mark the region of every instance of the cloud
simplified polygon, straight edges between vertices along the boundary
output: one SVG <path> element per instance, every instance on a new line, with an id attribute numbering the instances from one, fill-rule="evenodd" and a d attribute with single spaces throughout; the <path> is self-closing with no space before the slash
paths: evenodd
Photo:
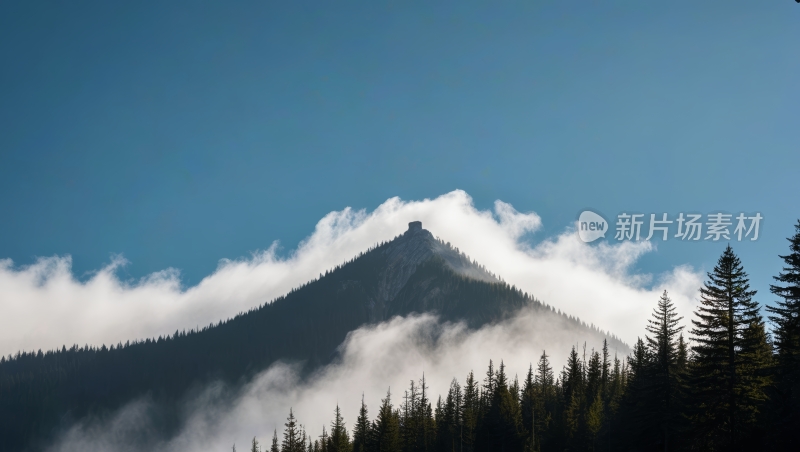
<path id="1" fill-rule="evenodd" d="M 426 229 L 455 246 L 507 281 L 545 302 L 613 333 L 630 343 L 640 335 L 662 289 L 668 289 L 681 314 L 688 317 L 702 277 L 689 267 L 676 267 L 672 272 L 656 276 L 634 273 L 631 268 L 638 258 L 653 249 L 648 242 L 590 246 L 579 241 L 573 230 L 532 244 L 522 238 L 540 229 L 542 221 L 538 214 L 517 212 L 511 205 L 497 200 L 493 211 L 476 209 L 468 193 L 457 190 L 431 200 L 407 201 L 392 197 L 373 211 L 346 209 L 329 213 L 318 222 L 313 233 L 285 258 L 277 256 L 278 241 L 247 258 L 221 260 L 217 270 L 195 286 L 182 290 L 179 271 L 169 268 L 136 281 L 120 281 L 114 271 L 127 262 L 119 255 L 84 282 L 74 279 L 69 256 L 39 258 L 33 265 L 16 268 L 9 259 L 0 261 L 0 353 L 7 354 L 21 350 L 49 349 L 72 344 L 115 344 L 130 339 L 152 337 L 215 322 L 269 301 L 372 246 L 404 232 L 409 221 L 421 220 Z"/>
<path id="2" fill-rule="evenodd" d="M 464 324 L 442 324 L 430 314 L 398 318 L 351 332 L 341 347 L 341 360 L 323 368 L 306 380 L 299 379 L 299 365 L 276 363 L 237 390 L 216 382 L 187 398 L 183 405 L 183 426 L 176 436 L 160 442 L 153 440 L 152 412 L 157 409 L 147 398 L 133 401 L 106 420 L 89 419 L 81 421 L 55 442 L 50 452 L 137 451 L 210 451 L 229 450 L 235 442 L 238 450 L 246 450 L 252 437 L 256 435 L 262 444 L 268 444 L 275 429 L 280 435 L 290 408 L 315 440 L 321 433 L 323 425 L 329 426 L 335 406 L 339 405 L 350 432 L 357 416 L 363 394 L 372 420 L 376 416 L 381 399 L 391 386 L 393 404 L 398 407 L 411 380 L 418 381 L 424 374 L 431 403 L 435 406 L 438 395 L 446 396 L 451 379 L 456 377 L 462 386 L 469 371 L 473 370 L 477 381 L 482 382 L 490 359 L 494 359 L 496 367 L 502 359 L 510 382 L 517 374 L 522 381 L 530 364 L 535 365 L 543 349 L 547 349 L 554 372 L 558 374 L 571 347 L 586 340 L 581 331 L 563 317 L 545 319 L 525 309 L 518 316 L 501 323 L 470 331 Z M 587 352 L 602 345 L 589 342 Z"/>

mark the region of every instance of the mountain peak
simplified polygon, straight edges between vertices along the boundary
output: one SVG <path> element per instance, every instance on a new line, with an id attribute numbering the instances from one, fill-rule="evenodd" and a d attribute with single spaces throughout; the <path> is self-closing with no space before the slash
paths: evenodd
<path id="1" fill-rule="evenodd" d="M 443 260 L 454 272 L 477 280 L 489 282 L 501 282 L 496 277 L 452 246 L 433 236 L 430 231 L 423 229 L 421 221 L 411 221 L 407 231 L 390 242 L 382 252 L 385 257 L 385 263 L 379 274 L 379 288 L 378 303 L 388 305 L 406 284 L 417 268 L 437 256 Z"/>
<path id="2" fill-rule="evenodd" d="M 389 257 L 388 262 L 410 267 L 413 274 L 413 268 L 427 261 L 435 255 L 441 257 L 453 270 L 462 275 L 475 279 L 488 282 L 501 282 L 496 277 L 449 243 L 434 237 L 430 231 L 423 229 L 421 221 L 413 221 L 408 223 L 408 229 L 405 233 L 389 243 L 388 247 L 383 253 Z"/>

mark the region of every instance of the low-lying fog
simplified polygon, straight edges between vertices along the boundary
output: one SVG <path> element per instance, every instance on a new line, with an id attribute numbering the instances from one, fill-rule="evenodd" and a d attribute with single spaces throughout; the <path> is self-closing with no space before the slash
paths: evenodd
<path id="1" fill-rule="evenodd" d="M 515 318 L 476 330 L 467 330 L 463 324 L 440 324 L 434 316 L 427 315 L 399 318 L 351 333 L 341 348 L 341 359 L 303 381 L 298 378 L 298 365 L 276 363 L 237 391 L 215 383 L 183 404 L 185 425 L 177 436 L 167 442 L 149 442 L 155 408 L 146 399 L 134 400 L 109 419 L 80 422 L 55 443 L 50 452 L 135 451 L 228 451 L 235 442 L 239 451 L 247 450 L 253 435 L 267 447 L 276 428 L 280 439 L 284 423 L 291 407 L 298 420 L 315 440 L 321 433 L 323 425 L 329 426 L 338 402 L 351 433 L 363 394 L 372 420 L 377 413 L 380 401 L 391 386 L 393 404 L 398 405 L 411 380 L 418 381 L 424 373 L 434 407 L 439 394 L 445 397 L 453 376 L 463 385 L 469 371 L 474 370 L 476 380 L 483 382 L 490 358 L 498 365 L 502 359 L 511 382 L 516 374 L 523 381 L 530 364 L 535 366 L 543 351 L 547 351 L 556 376 L 561 369 L 572 346 L 577 345 L 582 355 L 584 338 L 564 316 L 541 316 L 530 310 L 524 310 Z M 602 343 L 587 343 L 587 356 L 592 348 L 601 349 Z M 613 360 L 615 350 L 610 350 Z"/>

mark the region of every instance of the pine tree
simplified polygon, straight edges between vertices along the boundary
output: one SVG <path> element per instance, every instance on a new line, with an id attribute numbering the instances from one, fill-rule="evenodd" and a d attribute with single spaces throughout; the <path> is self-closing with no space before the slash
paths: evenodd
<path id="1" fill-rule="evenodd" d="M 417 452 L 425 452 L 432 451 L 435 445 L 436 434 L 432 408 L 428 394 L 429 394 L 424 373 L 419 383 L 419 399 L 417 403 L 415 417 L 417 421 L 416 441 L 415 442 Z"/>
<path id="2" fill-rule="evenodd" d="M 576 348 L 573 346 L 567 361 L 567 365 L 562 374 L 562 380 L 564 399 L 564 431 L 565 439 L 571 448 L 579 448 L 582 440 L 581 435 L 581 428 L 582 414 L 584 402 L 585 380 L 585 375 L 584 364 L 578 356 Z"/>
<path id="3" fill-rule="evenodd" d="M 745 333 L 752 323 L 762 324 L 758 304 L 751 299 L 756 292 L 750 290 L 747 276 L 739 259 L 728 245 L 712 272 L 708 273 L 708 280 L 701 289 L 701 304 L 695 314 L 698 320 L 692 320 L 694 327 L 691 332 L 696 344 L 693 348 L 696 358 L 692 368 L 692 386 L 696 389 L 692 398 L 696 405 L 693 423 L 698 440 L 710 447 L 721 447 L 724 443 L 729 450 L 737 449 L 742 438 L 752 426 L 758 406 L 765 398 L 763 386 L 752 358 L 759 344 Z"/>
<path id="4" fill-rule="evenodd" d="M 795 234 L 787 239 L 790 243 L 790 253 L 780 257 L 785 265 L 780 273 L 773 278 L 782 285 L 770 285 L 770 291 L 781 299 L 772 306 L 767 306 L 766 310 L 770 313 L 769 319 L 774 326 L 773 330 L 775 346 L 777 350 L 776 396 L 773 403 L 776 413 L 776 420 L 780 431 L 778 441 L 787 444 L 794 440 L 794 434 L 800 430 L 800 219 L 795 226 Z"/>
<path id="5" fill-rule="evenodd" d="M 487 421 L 490 449 L 501 451 L 517 451 L 521 449 L 521 442 L 523 438 L 521 413 L 518 399 L 514 397 L 509 388 L 504 364 L 502 360 L 494 379 L 492 400 Z"/>
<path id="6" fill-rule="evenodd" d="M 609 358 L 610 358 L 608 347 L 607 339 L 603 339 L 602 358 L 602 368 L 601 387 L 602 397 L 605 402 L 608 398 L 610 389 L 609 380 L 610 365 L 611 365 Z"/>
<path id="7" fill-rule="evenodd" d="M 275 428 L 270 451 L 271 452 L 280 452 L 280 451 L 277 434 L 277 430 Z"/>
<path id="8" fill-rule="evenodd" d="M 353 452 L 366 452 L 367 447 L 370 424 L 368 417 L 368 411 L 364 401 L 364 395 L 362 394 L 361 408 L 360 408 L 358 417 L 353 432 Z"/>
<path id="9" fill-rule="evenodd" d="M 486 375 L 484 379 L 483 390 L 482 394 L 486 404 L 487 409 L 493 397 L 495 385 L 495 380 L 496 376 L 492 361 L 490 358 L 488 369 Z"/>
<path id="10" fill-rule="evenodd" d="M 551 424 L 556 417 L 556 412 L 558 408 L 557 391 L 553 370 L 549 362 L 549 358 L 544 349 L 537 365 L 536 375 L 534 381 L 537 396 L 535 405 L 535 424 L 537 428 L 537 432 L 536 441 L 538 449 L 544 449 L 548 447 L 551 442 L 552 432 Z"/>
<path id="11" fill-rule="evenodd" d="M 536 429 L 535 422 L 536 419 L 534 406 L 537 398 L 537 392 L 534 380 L 532 363 L 530 364 L 529 369 L 522 387 L 522 391 L 520 399 L 520 405 L 522 417 L 522 426 L 527 432 L 524 452 L 530 452 L 538 450 L 535 433 Z"/>
<path id="12" fill-rule="evenodd" d="M 475 448 L 476 436 L 478 424 L 480 407 L 480 398 L 478 383 L 474 378 L 474 374 L 471 370 L 468 375 L 463 389 L 463 393 L 461 411 L 461 417 L 463 421 L 463 429 L 460 435 L 465 452 L 474 452 Z"/>
<path id="13" fill-rule="evenodd" d="M 586 367 L 586 393 L 587 403 L 593 402 L 596 394 L 600 393 L 602 398 L 602 378 L 603 372 L 601 358 L 598 352 L 592 351 L 590 355 L 590 359 L 588 364 Z"/>
<path id="14" fill-rule="evenodd" d="M 570 406 L 573 404 L 573 400 L 579 400 L 582 394 L 583 388 L 583 367 L 575 347 L 573 346 L 569 355 L 566 368 L 562 380 L 562 384 L 564 392 L 565 401 L 565 405 Z"/>
<path id="15" fill-rule="evenodd" d="M 551 419 L 551 415 L 547 408 L 549 399 L 548 395 L 552 388 L 552 370 L 549 365 L 546 354 L 544 350 L 538 365 L 540 374 L 535 377 L 532 365 L 530 365 L 522 389 L 520 400 L 521 419 L 522 425 L 521 432 L 526 437 L 523 448 L 527 452 L 539 452 L 542 448 L 543 437 L 546 433 Z"/>
<path id="16" fill-rule="evenodd" d="M 460 417 L 461 389 L 455 377 L 451 382 L 446 399 L 443 403 L 440 397 L 437 409 L 437 413 L 435 420 L 437 435 L 438 450 L 447 451 L 455 452 L 460 450 L 460 437 L 461 422 Z"/>
<path id="17" fill-rule="evenodd" d="M 320 452 L 328 452 L 329 440 L 329 436 L 326 431 L 325 426 L 324 424 L 322 427 L 322 432 L 319 438 L 320 438 L 319 443 L 320 441 Z"/>
<path id="18" fill-rule="evenodd" d="M 334 414 L 335 414 L 334 419 L 331 424 L 331 430 L 329 438 L 328 452 L 350 452 L 351 446 L 348 433 L 338 405 L 337 403 Z"/>
<path id="19" fill-rule="evenodd" d="M 301 442 L 301 433 L 296 420 L 293 414 L 293 411 L 290 407 L 290 414 L 287 418 L 287 422 L 285 423 L 284 438 L 282 444 L 281 452 L 304 452 L 304 446 Z"/>
<path id="20" fill-rule="evenodd" d="M 554 383 L 554 376 L 552 368 L 550 365 L 548 357 L 543 349 L 543 352 L 537 365 L 537 370 L 535 380 L 536 385 L 542 390 L 545 396 L 549 395 Z"/>
<path id="21" fill-rule="evenodd" d="M 622 368 L 621 363 L 616 354 L 614 355 L 614 364 L 611 373 L 609 385 L 610 386 L 608 399 L 606 403 L 606 418 L 608 421 L 608 427 L 607 432 L 609 448 L 610 450 L 616 427 L 615 420 L 619 411 L 620 405 L 624 392 L 624 385 L 623 378 L 624 372 Z"/>
<path id="22" fill-rule="evenodd" d="M 375 440 L 377 445 L 376 452 L 400 452 L 399 416 L 393 409 L 391 402 L 391 392 L 389 389 L 386 396 L 383 400 L 375 423 Z"/>
<path id="23" fill-rule="evenodd" d="M 509 391 L 510 393 L 513 398 L 518 400 L 520 395 L 520 386 L 517 375 L 515 375 L 514 380 L 510 387 L 509 386 Z"/>
<path id="24" fill-rule="evenodd" d="M 660 427 L 665 452 L 669 450 L 670 438 L 675 429 L 680 413 L 679 401 L 682 393 L 681 388 L 682 382 L 678 369 L 679 347 L 679 339 L 683 326 L 678 326 L 683 317 L 679 317 L 666 289 L 659 300 L 646 329 L 652 336 L 646 336 L 652 359 L 649 368 L 649 380 L 647 384 L 647 397 L 648 419 Z"/>
<path id="25" fill-rule="evenodd" d="M 261 452 L 259 447 L 258 446 L 259 444 L 256 438 L 257 437 L 253 437 L 251 444 L 251 451 L 249 452 Z"/>

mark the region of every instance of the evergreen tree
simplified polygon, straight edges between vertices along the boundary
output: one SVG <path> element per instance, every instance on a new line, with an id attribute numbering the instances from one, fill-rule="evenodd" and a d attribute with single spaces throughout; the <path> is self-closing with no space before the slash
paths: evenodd
<path id="1" fill-rule="evenodd" d="M 419 421 L 418 414 L 419 396 L 418 389 L 414 380 L 411 379 L 409 389 L 405 391 L 403 405 L 401 410 L 400 437 L 401 450 L 404 452 L 416 452 L 417 440 L 417 434 L 419 430 Z"/>
<path id="2" fill-rule="evenodd" d="M 520 406 L 522 418 L 522 427 L 527 433 L 524 445 L 524 452 L 538 451 L 535 432 L 536 431 L 535 424 L 536 417 L 534 411 L 534 407 L 537 398 L 532 365 L 530 363 L 529 369 L 522 387 L 522 392 L 520 398 Z"/>
<path id="3" fill-rule="evenodd" d="M 474 452 L 475 448 L 480 406 L 480 397 L 478 383 L 474 378 L 474 374 L 471 370 L 467 377 L 463 390 L 463 394 L 461 410 L 462 425 L 463 427 L 461 434 L 462 443 L 465 452 Z"/>
<path id="4" fill-rule="evenodd" d="M 521 449 L 521 441 L 525 435 L 522 431 L 522 421 L 518 398 L 514 397 L 509 388 L 504 364 L 502 360 L 494 379 L 493 388 L 493 395 L 487 421 L 489 446 L 490 450 L 497 450 L 501 452 L 517 451 Z"/>
<path id="5" fill-rule="evenodd" d="M 455 377 L 451 382 L 446 399 L 443 404 L 440 396 L 439 406 L 435 420 L 437 435 L 437 441 L 439 450 L 444 451 L 456 452 L 460 450 L 461 418 L 460 412 L 461 398 L 461 389 Z"/>
<path id="6" fill-rule="evenodd" d="M 367 450 L 368 437 L 370 428 L 370 423 L 368 417 L 368 411 L 364 401 L 364 395 L 362 394 L 361 408 L 360 408 L 358 417 L 353 432 L 353 452 L 366 452 Z"/>
<path id="7" fill-rule="evenodd" d="M 484 409 L 488 409 L 494 394 L 495 382 L 496 376 L 492 360 L 490 358 L 488 369 L 486 375 L 484 379 L 483 389 L 482 393 L 485 405 Z"/>
<path id="8" fill-rule="evenodd" d="M 419 400 L 417 404 L 415 416 L 417 420 L 416 425 L 417 425 L 416 438 L 416 452 L 427 452 L 433 450 L 435 443 L 436 434 L 434 418 L 425 377 L 423 372 L 422 378 L 419 383 Z"/>
<path id="9" fill-rule="evenodd" d="M 603 373 L 601 357 L 598 352 L 592 351 L 590 354 L 590 359 L 586 368 L 586 390 L 587 403 L 593 403 L 596 394 L 601 394 L 602 399 L 602 377 Z"/>
<path id="10" fill-rule="evenodd" d="M 515 375 L 513 383 L 510 385 L 509 390 L 510 393 L 513 398 L 518 400 L 520 396 L 520 387 L 517 375 Z"/>
<path id="11" fill-rule="evenodd" d="M 776 423 L 780 431 L 777 435 L 778 447 L 789 444 L 794 438 L 794 434 L 800 430 L 800 219 L 795 226 L 795 234 L 787 239 L 790 244 L 790 253 L 780 257 L 785 265 L 780 273 L 773 279 L 782 284 L 770 285 L 770 291 L 781 299 L 772 306 L 767 306 L 766 310 L 770 313 L 769 319 L 774 326 L 773 330 L 775 346 L 777 350 L 776 396 L 773 403 L 776 413 Z"/>
<path id="12" fill-rule="evenodd" d="M 534 404 L 535 412 L 534 422 L 537 432 L 536 439 L 537 449 L 543 449 L 548 448 L 551 443 L 551 424 L 556 417 L 557 403 L 557 394 L 555 380 L 553 370 L 549 362 L 549 358 L 544 349 L 537 365 L 536 375 L 534 381 L 536 400 Z"/>
<path id="13" fill-rule="evenodd" d="M 391 392 L 389 389 L 386 396 L 383 400 L 375 423 L 375 430 L 376 452 L 400 452 L 400 448 L 399 415 L 393 409 L 391 402 Z"/>
<path id="14" fill-rule="evenodd" d="M 542 438 L 546 431 L 551 418 L 550 414 L 547 410 L 546 395 L 550 388 L 537 383 L 541 378 L 534 376 L 533 368 L 530 364 L 522 389 L 520 399 L 521 421 L 522 424 L 521 431 L 525 437 L 524 442 L 524 450 L 527 452 L 537 452 L 541 450 L 542 446 Z M 550 374 L 549 378 L 552 379 L 552 370 L 546 360 L 546 355 L 543 351 L 542 359 L 540 359 L 539 367 L 543 365 L 549 370 Z M 549 379 L 545 373 L 544 380 Z"/>
<path id="15" fill-rule="evenodd" d="M 573 400 L 577 400 L 578 404 L 583 391 L 583 367 L 579 356 L 575 347 L 573 346 L 570 353 L 562 379 L 562 383 L 565 401 L 565 405 L 570 406 L 573 404 Z"/>
<path id="16" fill-rule="evenodd" d="M 661 436 L 665 451 L 669 450 L 670 438 L 675 429 L 680 413 L 680 401 L 682 381 L 678 370 L 679 348 L 679 339 L 683 326 L 679 326 L 679 321 L 684 317 L 679 317 L 666 289 L 659 300 L 646 329 L 653 336 L 646 336 L 652 359 L 650 365 L 647 386 L 647 408 L 648 419 L 660 426 Z"/>
<path id="17" fill-rule="evenodd" d="M 756 292 L 750 290 L 747 276 L 739 259 L 728 245 L 701 290 L 701 304 L 695 314 L 697 319 L 692 321 L 694 327 L 691 332 L 697 345 L 693 347 L 696 358 L 692 368 L 692 386 L 696 389 L 692 397 L 696 405 L 692 424 L 695 429 L 696 439 L 709 448 L 724 447 L 730 450 L 738 450 L 741 440 L 753 426 L 758 405 L 765 399 L 763 380 L 758 378 L 759 370 L 752 359 L 759 344 L 745 331 L 753 324 L 762 324 L 758 304 L 751 299 Z"/>
<path id="18" fill-rule="evenodd" d="M 337 403 L 335 410 L 335 414 L 334 419 L 331 424 L 331 430 L 329 438 L 328 452 L 350 452 L 351 446 L 348 433 L 338 405 Z"/>
<path id="19" fill-rule="evenodd" d="M 319 443 L 320 441 L 320 452 L 328 452 L 329 448 L 329 436 L 326 431 L 325 426 L 324 424 L 322 427 L 322 432 L 319 438 L 320 438 Z"/>
<path id="20" fill-rule="evenodd" d="M 614 434 L 617 427 L 614 422 L 619 411 L 620 405 L 624 390 L 623 375 L 624 373 L 619 359 L 615 354 L 613 367 L 611 373 L 609 386 L 610 386 L 608 398 L 606 403 L 607 433 L 607 437 L 610 450 Z"/>
<path id="21" fill-rule="evenodd" d="M 280 452 L 280 448 L 279 446 L 277 434 L 277 430 L 275 428 L 270 451 L 271 452 Z"/>
<path id="22" fill-rule="evenodd" d="M 284 437 L 282 444 L 281 452 L 304 452 L 304 445 L 301 441 L 301 431 L 293 414 L 293 410 L 290 407 L 290 413 L 285 424 Z"/>
<path id="23" fill-rule="evenodd" d="M 259 444 L 256 438 L 257 437 L 253 437 L 251 444 L 251 451 L 249 452 L 261 452 L 259 446 Z"/>
<path id="24" fill-rule="evenodd" d="M 562 373 L 563 397 L 563 401 L 565 409 L 563 422 L 565 439 L 571 448 L 579 448 L 582 441 L 581 434 L 582 411 L 584 403 L 585 379 L 585 375 L 584 364 L 578 355 L 575 347 L 573 346 L 569 355 L 566 367 Z"/>
<path id="25" fill-rule="evenodd" d="M 542 390 L 545 395 L 549 394 L 554 384 L 554 374 L 547 355 L 544 349 L 537 366 L 537 370 L 535 380 L 536 385 Z"/>

